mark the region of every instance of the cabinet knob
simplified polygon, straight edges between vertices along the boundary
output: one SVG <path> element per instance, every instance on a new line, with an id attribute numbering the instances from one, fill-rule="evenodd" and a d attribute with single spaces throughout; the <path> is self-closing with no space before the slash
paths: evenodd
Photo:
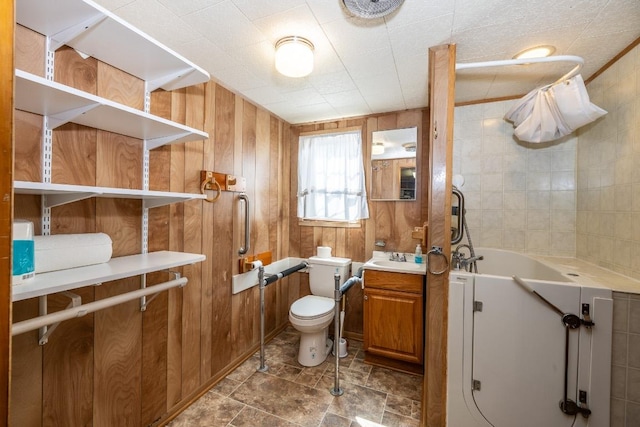
<path id="1" fill-rule="evenodd" d="M 367 299 L 368 301 L 368 297 L 366 294 L 364 297 L 365 302 Z"/>

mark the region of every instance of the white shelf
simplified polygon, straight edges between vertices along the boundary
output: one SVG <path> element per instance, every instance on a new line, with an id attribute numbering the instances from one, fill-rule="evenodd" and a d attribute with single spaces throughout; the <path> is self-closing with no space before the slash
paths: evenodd
<path id="1" fill-rule="evenodd" d="M 138 110 L 20 70 L 15 70 L 15 108 L 48 117 L 49 127 L 53 129 L 66 123 L 71 122 L 136 138 L 146 140 L 147 149 L 153 149 L 163 145 L 197 140 L 208 139 L 208 133 L 149 114 Z"/>
<path id="2" fill-rule="evenodd" d="M 182 202 L 194 199 L 205 199 L 207 195 L 190 193 L 179 193 L 116 188 L 85 186 L 61 184 L 54 184 L 24 181 L 14 181 L 14 192 L 17 194 L 28 194 L 45 196 L 45 207 L 49 208 L 93 197 L 116 198 L 124 198 L 139 199 L 143 201 L 143 208 L 152 208 L 174 203 L 178 202 Z"/>
<path id="3" fill-rule="evenodd" d="M 18 23 L 50 38 L 50 47 L 55 50 L 65 44 L 83 53 L 110 64 L 147 82 L 147 90 L 152 91 L 159 87 L 168 91 L 210 81 L 210 76 L 206 71 L 175 52 L 167 48 L 107 10 L 89 0 L 59 0 L 53 1 L 31 0 L 17 0 L 16 5 L 16 19 Z"/>
<path id="4" fill-rule="evenodd" d="M 79 288 L 90 285 L 100 284 L 105 282 L 173 268 L 204 261 L 206 257 L 200 254 L 164 251 L 112 258 L 109 262 L 95 265 L 45 273 L 37 274 L 32 281 L 18 285 L 12 286 L 12 301 L 18 301 L 36 297 Z"/>

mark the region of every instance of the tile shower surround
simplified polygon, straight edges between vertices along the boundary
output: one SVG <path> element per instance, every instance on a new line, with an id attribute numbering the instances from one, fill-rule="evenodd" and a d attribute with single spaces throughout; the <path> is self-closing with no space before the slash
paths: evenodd
<path id="1" fill-rule="evenodd" d="M 507 101 L 456 108 L 454 135 L 454 174 L 462 174 L 466 181 L 463 190 L 467 203 L 469 228 L 475 245 L 514 250 L 527 253 L 575 257 L 640 280 L 640 166 L 640 46 L 636 46 L 587 86 L 591 101 L 608 111 L 607 115 L 559 142 L 538 145 L 518 143 L 513 137 L 512 125 L 501 119 L 515 101 Z M 640 284 L 638 294 L 614 292 L 614 327 L 612 357 L 611 427 L 640 427 Z"/>
<path id="2" fill-rule="evenodd" d="M 513 135 L 513 126 L 502 118 L 515 101 L 503 101 L 455 108 L 453 174 L 460 174 L 466 179 L 461 189 L 464 195 L 468 226 L 474 245 L 513 250 L 526 253 L 557 256 L 575 256 L 576 228 L 576 184 L 575 180 L 576 140 L 574 135 L 553 143 L 535 144 L 518 142 Z"/>
<path id="3" fill-rule="evenodd" d="M 266 365 L 270 367 L 267 373 L 256 372 L 259 365 L 259 355 L 255 355 L 230 374 L 170 423 L 169 427 L 225 426 L 246 427 L 355 427 L 363 425 L 404 426 L 408 427 L 419 426 L 422 377 L 364 364 L 363 359 L 364 355 L 359 342 L 350 339 L 347 357 L 340 359 L 340 386 L 344 391 L 344 395 L 334 397 L 330 392 L 334 385 L 335 360 L 331 354 L 325 362 L 316 367 L 303 367 L 297 363 L 299 332 L 289 326 L 271 341 L 265 348 Z"/>

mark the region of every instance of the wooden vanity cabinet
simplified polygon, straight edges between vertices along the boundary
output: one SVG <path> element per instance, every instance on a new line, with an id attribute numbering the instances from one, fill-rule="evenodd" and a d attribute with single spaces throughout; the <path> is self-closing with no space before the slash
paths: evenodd
<path id="1" fill-rule="evenodd" d="M 386 272 L 384 271 L 364 270 L 364 314 L 363 337 L 365 356 L 365 362 L 415 372 L 422 372 L 424 340 L 424 276 L 415 274 Z M 407 363 L 420 366 L 408 366 Z"/>

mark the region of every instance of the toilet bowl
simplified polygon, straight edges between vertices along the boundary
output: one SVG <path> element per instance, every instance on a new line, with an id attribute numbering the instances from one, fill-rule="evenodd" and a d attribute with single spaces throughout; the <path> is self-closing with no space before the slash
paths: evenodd
<path id="1" fill-rule="evenodd" d="M 334 297 L 335 283 L 334 273 L 340 273 L 340 285 L 346 281 L 351 259 L 331 257 L 324 258 L 312 257 L 308 259 L 309 269 L 309 281 L 312 294 L 303 297 L 297 300 L 290 306 L 289 319 L 293 327 L 300 332 L 300 341 L 298 361 L 301 365 L 310 367 L 319 365 L 325 360 L 332 348 L 333 342 L 328 337 L 328 327 L 334 321 L 335 305 Z"/>

